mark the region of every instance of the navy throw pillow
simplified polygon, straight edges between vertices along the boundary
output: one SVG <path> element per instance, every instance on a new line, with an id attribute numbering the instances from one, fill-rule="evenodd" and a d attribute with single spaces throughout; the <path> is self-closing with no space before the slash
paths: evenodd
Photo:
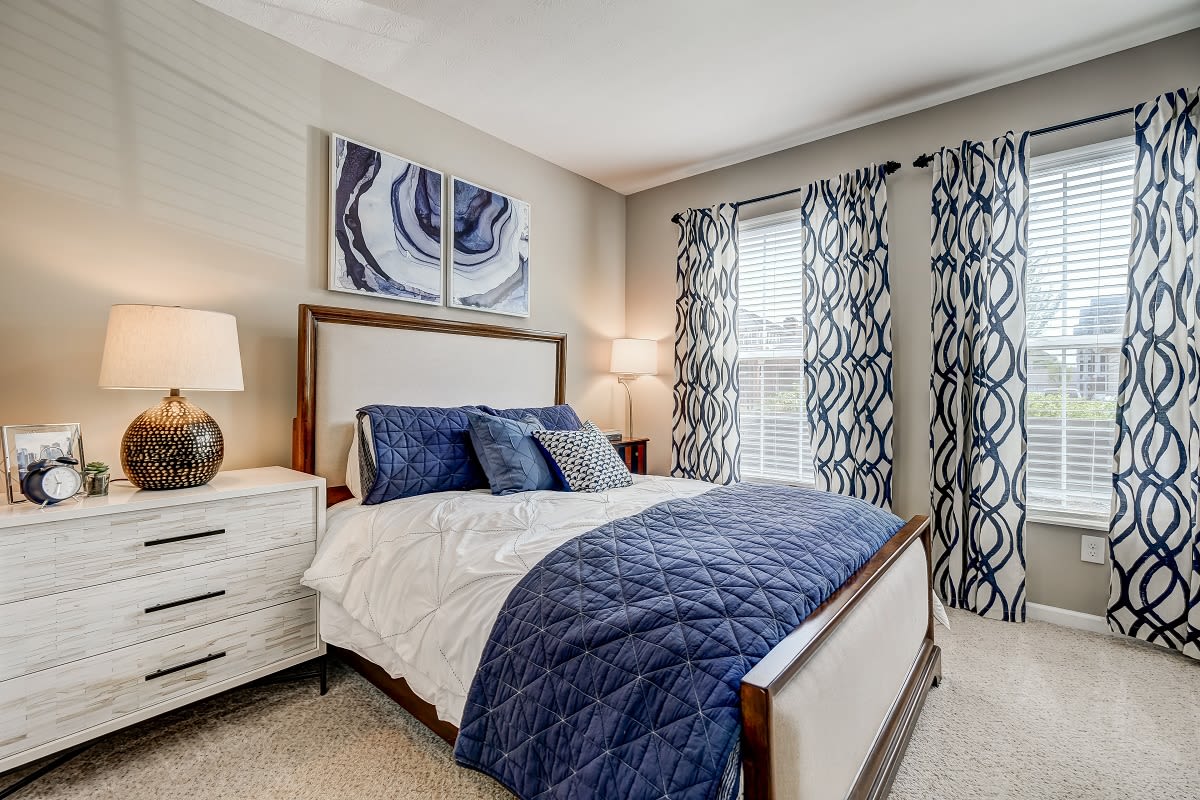
<path id="1" fill-rule="evenodd" d="M 579 430 L 582 426 L 582 422 L 572 407 L 568 404 L 552 405 L 554 406 L 504 409 L 496 409 L 482 405 L 481 410 L 487 413 L 504 419 L 519 420 L 532 416 L 547 430 Z"/>
<path id="2" fill-rule="evenodd" d="M 558 482 L 538 445 L 532 437 L 534 431 L 543 430 L 544 426 L 532 414 L 520 421 L 479 412 L 467 412 L 470 423 L 469 436 L 494 495 L 504 495 L 528 491 L 557 489 Z"/>
<path id="3" fill-rule="evenodd" d="M 359 417 L 369 416 L 371 434 L 374 444 L 375 475 L 368 488 L 365 480 L 363 504 L 368 505 L 434 492 L 479 489 L 487 486 L 487 479 L 470 443 L 468 411 L 477 413 L 481 407 L 469 406 L 451 408 L 374 405 L 359 409 Z"/>

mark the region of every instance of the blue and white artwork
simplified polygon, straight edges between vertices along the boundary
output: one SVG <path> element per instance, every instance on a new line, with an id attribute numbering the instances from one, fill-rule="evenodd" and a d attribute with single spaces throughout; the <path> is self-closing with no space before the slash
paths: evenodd
<path id="1" fill-rule="evenodd" d="M 442 174 L 408 160 L 335 134 L 331 136 L 331 200 L 332 220 L 329 289 L 437 305 L 441 305 L 443 293 Z"/>
<path id="2" fill-rule="evenodd" d="M 529 247 L 531 207 L 528 203 L 487 189 L 458 178 L 453 178 L 453 239 L 450 302 L 452 306 L 522 317 L 529 317 Z"/>

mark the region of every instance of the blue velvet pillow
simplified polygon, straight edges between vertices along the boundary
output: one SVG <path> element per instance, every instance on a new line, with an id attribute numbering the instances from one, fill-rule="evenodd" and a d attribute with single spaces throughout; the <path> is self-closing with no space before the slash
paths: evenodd
<path id="1" fill-rule="evenodd" d="M 480 409 L 491 415 L 511 420 L 521 420 L 529 416 L 533 417 L 547 430 L 579 430 L 583 424 L 573 409 L 568 403 L 543 407 L 499 409 L 484 406 Z"/>
<path id="2" fill-rule="evenodd" d="M 527 491 L 557 489 L 558 483 L 540 448 L 532 436 L 533 431 L 544 430 L 544 426 L 531 414 L 520 420 L 509 419 L 485 413 L 468 411 L 467 415 L 470 421 L 469 436 L 494 495 L 505 495 Z"/>
<path id="3" fill-rule="evenodd" d="M 469 490 L 486 487 L 487 480 L 470 442 L 468 412 L 479 412 L 481 407 L 471 406 L 448 408 L 372 405 L 359 409 L 359 416 L 368 415 L 374 447 L 375 473 L 373 480 L 363 480 L 364 505 L 377 504 L 401 498 L 442 491 Z"/>

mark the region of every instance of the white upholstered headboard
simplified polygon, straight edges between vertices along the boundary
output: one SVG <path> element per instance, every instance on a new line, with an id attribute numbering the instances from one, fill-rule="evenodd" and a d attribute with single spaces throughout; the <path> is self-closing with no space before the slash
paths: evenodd
<path id="1" fill-rule="evenodd" d="M 566 334 L 332 307 L 301 305 L 299 310 L 298 399 L 293 441 L 293 468 L 326 478 L 331 503 L 345 498 L 345 467 L 357 408 L 372 404 L 451 406 L 477 404 L 496 406 L 541 406 L 565 402 Z"/>

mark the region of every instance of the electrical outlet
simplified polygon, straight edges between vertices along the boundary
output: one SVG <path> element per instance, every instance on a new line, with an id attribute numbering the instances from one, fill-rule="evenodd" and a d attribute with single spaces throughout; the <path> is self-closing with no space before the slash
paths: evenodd
<path id="1" fill-rule="evenodd" d="M 1082 541 L 1081 548 L 1081 561 L 1099 564 L 1103 564 L 1105 560 L 1104 555 L 1106 541 L 1104 537 L 1085 535 L 1081 537 Z"/>

